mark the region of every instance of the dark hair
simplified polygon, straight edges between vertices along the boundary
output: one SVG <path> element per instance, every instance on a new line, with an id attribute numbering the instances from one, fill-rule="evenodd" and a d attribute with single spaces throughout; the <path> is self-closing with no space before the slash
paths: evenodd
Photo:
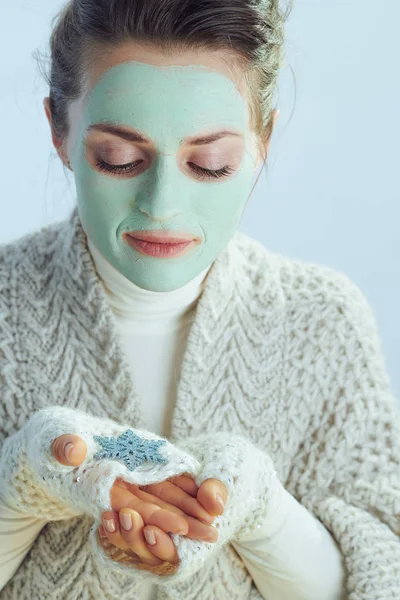
<path id="1" fill-rule="evenodd" d="M 49 96 L 53 130 L 57 138 L 64 139 L 68 133 L 68 103 L 81 96 L 83 77 L 90 62 L 116 45 L 132 40 L 157 46 L 166 53 L 184 49 L 208 49 L 228 51 L 238 66 L 243 68 L 249 91 L 249 107 L 254 130 L 261 140 L 265 138 L 272 123 L 272 103 L 277 79 L 283 58 L 284 24 L 292 9 L 292 0 L 288 0 L 286 10 L 280 8 L 280 0 L 70 0 L 53 19 L 54 26 L 50 41 L 50 74 L 42 71 L 50 89 Z"/>

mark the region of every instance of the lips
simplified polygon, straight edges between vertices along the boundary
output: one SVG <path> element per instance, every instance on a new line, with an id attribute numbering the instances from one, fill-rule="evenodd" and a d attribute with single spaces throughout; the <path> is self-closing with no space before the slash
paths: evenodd
<path id="1" fill-rule="evenodd" d="M 200 242 L 199 238 L 188 238 L 187 234 L 182 234 L 174 232 L 172 235 L 165 232 L 137 231 L 123 233 L 123 237 L 127 244 L 135 250 L 146 255 L 158 258 L 169 258 L 181 256 Z"/>
<path id="2" fill-rule="evenodd" d="M 199 239 L 192 236 L 188 236 L 188 234 L 174 232 L 169 233 L 165 231 L 162 232 L 158 231 L 130 231 L 125 234 L 138 240 L 161 244 L 175 244 L 189 242 Z"/>

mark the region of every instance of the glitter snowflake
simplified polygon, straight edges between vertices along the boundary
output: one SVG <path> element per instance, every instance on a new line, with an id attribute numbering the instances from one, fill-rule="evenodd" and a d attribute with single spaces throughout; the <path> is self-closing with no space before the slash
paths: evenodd
<path id="1" fill-rule="evenodd" d="M 103 447 L 94 457 L 96 459 L 107 458 L 121 460 L 127 466 L 129 470 L 133 471 L 144 462 L 163 463 L 169 462 L 163 456 L 159 454 L 158 449 L 160 446 L 166 444 L 166 440 L 148 440 L 137 435 L 132 430 L 128 429 L 118 437 L 111 437 L 93 436 L 95 441 Z"/>

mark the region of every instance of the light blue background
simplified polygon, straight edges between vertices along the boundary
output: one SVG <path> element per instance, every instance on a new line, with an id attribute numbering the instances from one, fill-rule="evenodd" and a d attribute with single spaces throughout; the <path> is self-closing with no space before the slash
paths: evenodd
<path id="1" fill-rule="evenodd" d="M 267 168 L 261 175 L 242 222 L 241 229 L 273 250 L 294 257 L 328 265 L 346 273 L 361 287 L 371 304 L 377 319 L 389 372 L 396 395 L 400 397 L 399 347 L 400 341 L 400 243 L 399 239 L 400 105 L 399 63 L 400 57 L 400 3 L 396 0 L 296 0 L 287 28 L 286 59 L 280 77 L 276 105 L 281 109 L 281 115 L 274 134 Z M 35 49 L 47 52 L 51 18 L 62 4 L 53 0 L 16 0 L 3 8 L 0 26 L 1 93 L 1 141 L 0 152 L 2 176 L 0 242 L 10 241 L 43 225 L 66 217 L 74 203 L 74 184 L 72 176 L 66 177 L 52 145 L 42 101 L 49 91 L 31 55 Z"/>

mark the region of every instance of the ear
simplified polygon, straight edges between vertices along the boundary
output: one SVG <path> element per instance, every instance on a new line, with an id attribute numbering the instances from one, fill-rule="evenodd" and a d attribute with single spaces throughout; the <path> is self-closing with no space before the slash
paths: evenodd
<path id="1" fill-rule="evenodd" d="M 280 110 L 275 108 L 272 112 L 272 118 L 270 121 L 266 131 L 264 144 L 263 142 L 262 147 L 264 151 L 264 156 L 268 155 L 269 150 L 272 137 L 273 130 L 278 119 L 280 115 Z M 254 173 L 257 170 L 263 161 L 263 156 L 260 156 L 257 165 L 254 169 Z"/>
<path id="2" fill-rule="evenodd" d="M 52 124 L 52 119 L 50 105 L 50 98 L 45 96 L 43 103 L 47 119 L 49 123 L 51 130 L 52 141 L 55 148 L 60 158 L 67 167 L 69 163 L 68 157 L 65 151 L 63 141 L 56 137 Z"/>

